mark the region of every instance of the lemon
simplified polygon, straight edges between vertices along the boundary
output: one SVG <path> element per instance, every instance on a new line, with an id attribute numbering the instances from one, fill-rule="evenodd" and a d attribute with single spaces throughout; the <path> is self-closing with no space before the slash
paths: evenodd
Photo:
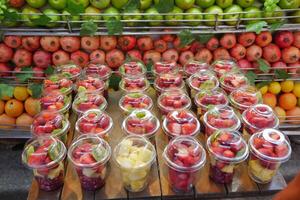
<path id="1" fill-rule="evenodd" d="M 14 89 L 14 96 L 17 100 L 21 101 L 25 101 L 29 96 L 28 91 L 27 93 L 27 89 L 26 87 L 16 86 Z"/>
<path id="2" fill-rule="evenodd" d="M 294 81 L 290 80 L 286 80 L 286 81 L 281 82 L 280 86 L 281 84 L 281 90 L 286 93 L 288 93 L 292 91 L 293 91 L 294 87 Z"/>
<path id="3" fill-rule="evenodd" d="M 259 89 L 259 90 L 262 95 L 263 95 L 268 92 L 268 86 L 266 85 L 262 87 Z"/>
<path id="4" fill-rule="evenodd" d="M 299 82 L 295 84 L 293 90 L 294 95 L 299 98 L 300 98 L 300 83 Z"/>
<path id="5" fill-rule="evenodd" d="M 271 82 L 268 89 L 269 92 L 276 95 L 277 93 L 278 95 L 281 91 L 281 87 L 279 83 L 277 82 Z"/>

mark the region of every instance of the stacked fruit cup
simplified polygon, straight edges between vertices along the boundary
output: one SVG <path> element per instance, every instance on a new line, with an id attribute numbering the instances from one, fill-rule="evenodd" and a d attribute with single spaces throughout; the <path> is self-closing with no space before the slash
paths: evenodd
<path id="1" fill-rule="evenodd" d="M 285 135 L 281 132 L 277 130 L 273 129 L 264 129 L 263 131 L 256 133 L 250 137 L 249 142 L 250 153 L 250 157 L 248 163 L 248 169 L 249 175 L 255 182 L 263 184 L 270 182 L 277 172 L 281 164 L 289 159 L 291 154 L 291 147 L 289 142 Z"/>
<path id="2" fill-rule="evenodd" d="M 115 147 L 114 152 L 114 158 L 121 172 L 122 176 L 123 184 L 126 189 L 131 192 L 139 192 L 143 190 L 147 186 L 152 165 L 155 161 L 156 156 L 156 152 L 154 146 L 144 137 L 135 135 L 131 135 L 126 137 Z"/>
<path id="3" fill-rule="evenodd" d="M 68 157 L 74 166 L 76 170 L 80 180 L 81 185 L 83 189 L 93 191 L 99 189 L 104 186 L 107 172 L 107 164 L 111 156 L 111 149 L 108 143 L 104 140 L 96 135 L 83 135 L 73 142 L 68 151 Z"/>
<path id="4" fill-rule="evenodd" d="M 236 71 L 238 70 L 238 66 L 236 62 L 232 60 L 216 60 L 216 61 L 212 63 L 211 67 L 213 71 L 214 71 L 218 78 L 219 78 L 223 75 L 229 72 Z"/>
<path id="5" fill-rule="evenodd" d="M 134 93 L 129 93 L 124 95 L 119 101 L 119 107 L 121 108 L 122 112 L 124 115 L 125 116 L 129 115 L 132 112 L 137 109 L 144 109 L 151 110 L 153 106 L 153 102 L 151 98 L 147 95 L 141 92 L 136 92 Z"/>
<path id="6" fill-rule="evenodd" d="M 73 81 L 74 84 L 79 77 L 80 77 L 81 73 L 81 67 L 77 65 L 73 64 L 65 64 L 67 65 L 62 65 L 57 67 L 55 71 L 55 74 L 60 74 L 64 77 L 69 79 Z"/>
<path id="7" fill-rule="evenodd" d="M 156 91 L 156 95 L 158 96 L 164 92 L 170 90 L 178 89 L 180 90 L 184 90 L 185 85 L 184 82 L 182 75 L 178 73 L 164 73 L 157 75 L 154 82 L 154 87 Z"/>
<path id="8" fill-rule="evenodd" d="M 98 94 L 103 95 L 106 85 L 104 81 L 96 74 L 91 74 L 93 75 L 83 75 L 79 77 L 75 83 L 75 92 L 77 92 L 77 94 L 83 92 L 90 92 Z"/>
<path id="9" fill-rule="evenodd" d="M 240 163 L 247 159 L 249 153 L 247 144 L 240 134 L 239 132 L 231 131 L 232 132 L 221 130 L 216 132 L 207 139 L 207 147 L 210 157 L 210 176 L 213 181 L 217 183 L 224 184 L 228 184 L 232 182 L 235 171 L 235 169 L 238 165 Z"/>
<path id="10" fill-rule="evenodd" d="M 233 91 L 239 88 L 244 87 L 249 85 L 249 84 L 248 80 L 244 74 L 238 71 L 233 71 L 226 73 L 221 76 L 220 79 L 220 85 L 223 90 L 228 94 L 229 94 Z"/>
<path id="11" fill-rule="evenodd" d="M 63 185 L 64 179 L 64 164 L 63 162 L 66 155 L 66 148 L 62 142 L 52 137 L 38 137 L 40 138 L 31 139 L 27 144 L 22 154 L 22 162 L 27 166 L 32 169 L 35 178 L 38 184 L 40 189 L 46 191 L 52 191 L 58 189 Z"/>
<path id="12" fill-rule="evenodd" d="M 47 94 L 54 91 L 58 91 L 62 93 L 63 95 L 70 96 L 72 92 L 73 88 L 73 83 L 70 79 L 65 77 L 61 74 L 55 74 L 48 76 L 45 80 L 44 78 L 43 87 L 43 93 L 46 94 Z"/>
<path id="13" fill-rule="evenodd" d="M 184 66 L 184 71 L 186 76 L 189 77 L 193 75 L 194 74 L 198 73 L 203 70 L 207 70 L 211 67 L 210 66 L 208 63 L 192 60 L 188 61 Z"/>
<path id="14" fill-rule="evenodd" d="M 166 74 L 170 73 L 172 74 L 176 74 L 180 71 L 179 70 L 178 66 L 176 62 L 156 62 L 153 66 L 152 71 L 155 76 L 158 76 L 162 74 Z"/>

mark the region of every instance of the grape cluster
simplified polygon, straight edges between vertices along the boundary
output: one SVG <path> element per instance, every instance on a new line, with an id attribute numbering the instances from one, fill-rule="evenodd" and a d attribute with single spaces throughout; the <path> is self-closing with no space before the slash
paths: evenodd
<path id="1" fill-rule="evenodd" d="M 280 0 L 265 0 L 264 5 L 264 7 L 267 12 L 271 12 L 275 11 L 277 4 L 279 1 Z"/>

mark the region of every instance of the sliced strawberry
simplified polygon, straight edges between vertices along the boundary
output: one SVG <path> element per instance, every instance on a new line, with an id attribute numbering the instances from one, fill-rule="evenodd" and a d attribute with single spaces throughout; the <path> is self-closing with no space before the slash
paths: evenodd
<path id="1" fill-rule="evenodd" d="M 192 123 L 185 123 L 187 124 L 183 124 L 182 127 L 182 134 L 185 135 L 190 135 L 195 132 L 196 128 L 197 128 L 196 124 Z"/>

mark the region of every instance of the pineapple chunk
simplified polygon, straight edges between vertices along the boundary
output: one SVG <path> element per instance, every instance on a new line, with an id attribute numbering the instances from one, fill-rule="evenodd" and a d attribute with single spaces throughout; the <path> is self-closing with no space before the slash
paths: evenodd
<path id="1" fill-rule="evenodd" d="M 130 185 L 131 188 L 133 192 L 137 192 L 141 190 L 142 189 L 143 189 L 145 182 L 145 180 L 141 180 L 139 181 L 132 181 Z"/>
<path id="2" fill-rule="evenodd" d="M 53 179 L 59 176 L 61 171 L 65 170 L 64 169 L 64 167 L 62 163 L 60 162 L 58 167 L 49 171 L 48 176 L 49 179 Z"/>
<path id="3" fill-rule="evenodd" d="M 249 167 L 250 171 L 255 177 L 259 179 L 263 182 L 269 182 L 273 177 L 276 173 L 276 170 L 272 170 L 265 168 L 260 165 L 259 160 L 250 160 L 249 163 Z"/>
<path id="4" fill-rule="evenodd" d="M 147 162 L 152 159 L 153 155 L 153 152 L 148 149 L 144 148 L 140 149 L 140 150 L 138 154 L 138 160 L 143 162 Z"/>

